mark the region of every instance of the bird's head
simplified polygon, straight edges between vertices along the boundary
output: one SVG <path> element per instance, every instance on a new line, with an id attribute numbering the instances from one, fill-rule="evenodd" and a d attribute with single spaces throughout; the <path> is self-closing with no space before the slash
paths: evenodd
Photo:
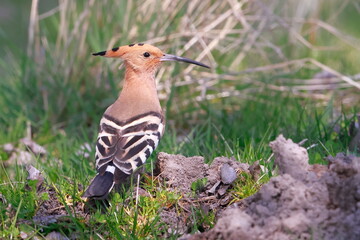
<path id="1" fill-rule="evenodd" d="M 168 54 L 163 53 L 160 49 L 151 45 L 139 43 L 140 44 L 132 44 L 114 48 L 110 50 L 94 53 L 92 54 L 95 56 L 101 56 L 115 58 L 120 58 L 124 60 L 127 68 L 131 68 L 135 71 L 140 71 L 155 72 L 160 66 L 162 62 L 167 61 L 176 61 L 185 62 L 197 65 L 204 67 L 209 68 L 208 66 L 202 63 L 186 58 Z"/>

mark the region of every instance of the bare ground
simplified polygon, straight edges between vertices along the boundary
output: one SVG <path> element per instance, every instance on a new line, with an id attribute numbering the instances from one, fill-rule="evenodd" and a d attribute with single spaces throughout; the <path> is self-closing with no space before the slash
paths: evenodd
<path id="1" fill-rule="evenodd" d="M 184 235 L 181 239 L 285 239 L 360 239 L 360 157 L 339 154 L 335 157 L 328 157 L 329 163 L 328 167 L 309 165 L 307 152 L 305 148 L 301 147 L 281 135 L 274 141 L 270 145 L 275 155 L 275 162 L 279 170 L 280 175 L 271 179 L 267 184 L 263 185 L 259 192 L 239 203 L 234 204 L 226 208 L 218 219 L 214 228 L 207 232 L 193 235 Z"/>

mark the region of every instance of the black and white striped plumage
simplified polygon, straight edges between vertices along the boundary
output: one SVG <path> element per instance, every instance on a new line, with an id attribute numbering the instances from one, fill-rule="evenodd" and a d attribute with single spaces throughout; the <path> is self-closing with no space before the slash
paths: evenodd
<path id="1" fill-rule="evenodd" d="M 124 60 L 125 68 L 125 75 L 123 88 L 118 98 L 106 111 L 101 121 L 99 134 L 96 147 L 96 167 L 98 173 L 82 196 L 88 198 L 102 199 L 106 197 L 115 184 L 123 183 L 125 179 L 138 167 L 143 164 L 157 146 L 164 129 L 164 120 L 159 99 L 157 93 L 155 74 L 163 62 L 170 61 L 176 61 L 189 63 L 208 68 L 205 64 L 187 58 L 163 53 L 159 48 L 146 44 L 140 43 L 122 46 L 95 53 L 92 55 L 116 58 L 120 58 Z"/>
<path id="2" fill-rule="evenodd" d="M 132 174 L 135 169 L 142 165 L 151 154 L 157 146 L 163 134 L 164 128 L 164 116 L 160 113 L 151 111 L 140 115 L 135 116 L 125 121 L 120 121 L 106 114 L 102 118 L 100 124 L 100 129 L 97 140 L 96 149 L 96 164 L 97 174 L 85 192 L 83 196 L 87 198 L 104 199 L 112 189 L 115 184 L 122 183 L 128 176 Z"/>

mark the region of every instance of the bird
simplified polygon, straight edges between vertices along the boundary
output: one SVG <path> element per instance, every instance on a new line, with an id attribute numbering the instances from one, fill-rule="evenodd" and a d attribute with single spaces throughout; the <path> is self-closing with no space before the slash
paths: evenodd
<path id="1" fill-rule="evenodd" d="M 158 97 L 155 79 L 155 74 L 164 61 L 175 61 L 193 64 L 210 69 L 210 67 L 200 62 L 183 57 L 163 53 L 160 49 L 149 44 L 137 43 L 113 48 L 109 50 L 93 53 L 94 56 L 100 56 L 112 58 L 119 58 L 124 61 L 125 69 L 124 81 L 122 89 L 116 101 L 107 108 L 100 121 L 100 125 L 98 135 L 96 142 L 96 150 L 95 157 L 97 174 L 91 181 L 89 185 L 81 197 L 87 199 L 106 199 L 109 194 L 116 184 L 122 184 L 138 168 L 144 164 L 158 145 L 160 140 L 164 133 L 165 125 L 165 117 Z"/>

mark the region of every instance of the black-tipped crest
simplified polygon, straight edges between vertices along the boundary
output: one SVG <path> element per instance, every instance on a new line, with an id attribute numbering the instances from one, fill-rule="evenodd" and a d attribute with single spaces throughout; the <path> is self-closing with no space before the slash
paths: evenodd
<path id="1" fill-rule="evenodd" d="M 102 52 L 92 53 L 92 55 L 97 56 L 104 56 L 106 53 L 106 51 L 100 51 Z"/>

